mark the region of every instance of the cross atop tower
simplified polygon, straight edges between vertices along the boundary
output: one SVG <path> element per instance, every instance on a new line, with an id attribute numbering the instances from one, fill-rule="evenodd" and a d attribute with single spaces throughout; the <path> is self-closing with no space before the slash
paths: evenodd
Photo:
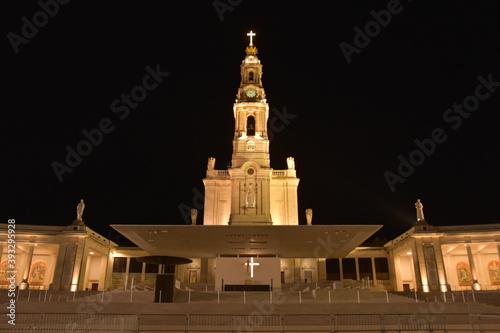
<path id="1" fill-rule="evenodd" d="M 248 33 L 247 32 L 247 36 L 251 37 L 250 38 L 250 44 L 248 44 L 252 46 L 253 44 L 253 36 L 256 36 L 256 34 L 251 31 Z"/>

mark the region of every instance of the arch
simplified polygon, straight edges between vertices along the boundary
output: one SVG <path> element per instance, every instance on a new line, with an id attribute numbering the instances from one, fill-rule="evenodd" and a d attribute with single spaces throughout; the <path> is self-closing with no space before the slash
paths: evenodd
<path id="1" fill-rule="evenodd" d="M 254 81 L 254 77 L 255 75 L 253 71 L 249 71 L 248 76 L 248 80 L 250 81 Z"/>
<path id="2" fill-rule="evenodd" d="M 247 135 L 250 136 L 254 136 L 255 134 L 255 120 L 254 116 L 248 116 L 247 119 Z"/>

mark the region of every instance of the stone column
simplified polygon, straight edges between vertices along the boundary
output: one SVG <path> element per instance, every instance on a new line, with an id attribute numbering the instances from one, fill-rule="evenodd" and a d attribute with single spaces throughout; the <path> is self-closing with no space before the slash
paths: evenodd
<path id="1" fill-rule="evenodd" d="M 294 259 L 294 282 L 296 283 L 300 283 L 302 282 L 301 279 L 300 260 L 301 259 L 296 259 L 298 258 Z"/>
<path id="2" fill-rule="evenodd" d="M 141 272 L 141 282 L 144 282 L 145 280 L 146 263 L 144 262 L 142 263 Z"/>
<path id="3" fill-rule="evenodd" d="M 34 245 L 30 243 L 29 248 L 27 254 L 27 256 L 25 261 L 25 265 L 23 269 L 23 273 L 22 276 L 23 280 L 22 281 L 23 283 L 27 283 L 28 281 L 29 274 L 33 256 L 34 250 Z"/>
<path id="4" fill-rule="evenodd" d="M 206 258 L 201 258 L 201 262 L 200 273 L 200 283 L 206 283 L 208 282 L 207 278 L 208 266 L 208 259 Z"/>
<path id="5" fill-rule="evenodd" d="M 78 241 L 78 246 L 76 256 L 72 285 L 72 290 L 85 290 L 86 285 L 84 285 L 87 266 L 88 257 L 89 253 L 89 248 L 87 238 L 80 237 Z"/>
<path id="6" fill-rule="evenodd" d="M 375 287 L 377 280 L 376 270 L 375 263 L 375 258 L 373 257 L 371 257 L 372 274 L 373 276 L 373 284 Z"/>
<path id="7" fill-rule="evenodd" d="M 440 289 L 443 293 L 444 292 L 448 291 L 448 285 L 443 257 L 440 241 L 439 239 L 434 239 L 433 242 L 435 256 L 437 269 L 438 271 L 438 276 L 440 285 Z"/>
<path id="8" fill-rule="evenodd" d="M 472 279 L 473 279 L 472 288 L 475 290 L 481 290 L 481 286 L 478 281 L 478 277 L 476 268 L 473 257 L 472 251 L 470 247 L 471 245 L 470 243 L 466 243 L 466 246 L 469 263 L 471 269 Z"/>
<path id="9" fill-rule="evenodd" d="M 111 248 L 108 252 L 107 261 L 107 266 L 105 280 L 104 286 L 104 290 L 109 290 L 112 283 L 112 274 L 114 262 L 114 258 L 111 254 L 113 250 Z"/>
<path id="10" fill-rule="evenodd" d="M 326 259 L 324 258 L 317 258 L 318 278 L 318 282 L 325 282 L 327 281 L 326 264 Z"/>
<path id="11" fill-rule="evenodd" d="M 66 251 L 68 244 L 69 243 L 64 243 L 66 244 L 59 244 L 59 250 L 57 253 L 54 273 L 54 277 L 51 284 L 49 289 L 52 290 L 61 290 L 61 281 L 63 273 L 64 263 L 64 259 L 66 256 Z"/>
<path id="12" fill-rule="evenodd" d="M 355 263 L 356 277 L 356 281 L 360 281 L 360 276 L 359 267 L 358 258 L 355 258 Z"/>
<path id="13" fill-rule="evenodd" d="M 413 273 L 414 278 L 413 282 L 415 291 L 416 290 L 423 290 L 420 268 L 417 249 L 416 244 L 416 240 L 415 238 L 413 242 L 411 242 L 411 246 L 413 269 L 414 275 Z"/>
<path id="14" fill-rule="evenodd" d="M 343 269 L 342 258 L 339 258 L 339 267 L 340 277 L 340 281 L 343 281 L 344 279 Z"/>
<path id="15" fill-rule="evenodd" d="M 415 241 L 416 255 L 417 259 L 418 271 L 419 272 L 422 289 L 422 291 L 427 292 L 431 291 L 430 290 L 429 283 L 427 276 L 427 269 L 425 263 L 425 258 L 423 248 L 422 240 L 418 237 Z"/>
<path id="16" fill-rule="evenodd" d="M 388 262 L 389 278 L 391 286 L 394 291 L 399 291 L 399 285 L 398 281 L 399 277 L 399 273 L 396 269 L 396 258 L 394 255 L 394 251 L 391 249 L 389 252 Z"/>
<path id="17" fill-rule="evenodd" d="M 129 278 L 130 258 L 131 257 L 127 257 L 126 260 L 126 264 L 125 279 L 124 288 L 126 291 L 127 287 Z M 165 265 L 160 265 L 162 268 L 162 274 L 163 272 L 163 266 Z"/>
<path id="18" fill-rule="evenodd" d="M 69 291 L 71 287 L 73 271 L 74 267 L 77 248 L 77 239 L 71 237 L 66 244 L 61 245 L 59 252 L 57 262 L 58 266 L 58 274 L 54 277 L 54 281 L 57 283 L 54 287 L 54 290 L 62 290 Z"/>

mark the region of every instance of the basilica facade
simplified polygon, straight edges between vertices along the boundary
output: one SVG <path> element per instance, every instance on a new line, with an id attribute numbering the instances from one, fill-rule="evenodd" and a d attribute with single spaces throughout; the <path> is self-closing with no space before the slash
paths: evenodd
<path id="1" fill-rule="evenodd" d="M 12 234 L 10 224 L 0 224 L 0 287 L 7 288 L 13 283 L 20 289 L 78 290 L 147 289 L 153 287 L 156 275 L 161 272 L 161 267 L 138 261 L 138 257 L 167 255 L 189 258 L 191 263 L 177 266 L 175 275 L 178 287 L 201 284 L 212 290 L 280 290 L 285 284 L 300 283 L 338 287 L 369 286 L 373 288 L 398 291 L 408 290 L 435 291 L 500 289 L 500 224 L 453 226 L 432 226 L 424 217 L 423 204 L 418 200 L 415 205 L 416 213 L 415 225 L 406 232 L 385 244 L 377 247 L 363 247 L 363 243 L 383 226 L 371 225 L 315 225 L 311 209 L 306 210 L 307 225 L 299 225 L 297 189 L 299 184 L 293 156 L 287 159 L 287 170 L 273 170 L 270 161 L 268 127 L 269 109 L 262 79 L 262 66 L 253 43 L 254 32 L 249 32 L 250 40 L 240 67 L 241 78 L 232 112 L 235 121 L 231 165 L 226 169 L 217 169 L 215 157 L 208 158 L 206 176 L 203 180 L 205 188 L 205 204 L 203 212 L 203 225 L 196 225 L 197 210 L 192 212 L 193 225 L 112 225 L 115 229 L 134 243 L 136 247 L 123 248 L 90 229 L 83 221 L 83 200 L 77 205 L 77 220 L 65 227 L 15 224 L 15 253 L 11 251 L 9 240 Z M 10 280 L 12 254 L 16 261 L 15 281 Z"/>

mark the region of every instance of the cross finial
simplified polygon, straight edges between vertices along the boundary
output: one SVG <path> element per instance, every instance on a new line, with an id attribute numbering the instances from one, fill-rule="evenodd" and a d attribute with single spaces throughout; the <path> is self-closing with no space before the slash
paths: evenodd
<path id="1" fill-rule="evenodd" d="M 248 44 L 252 46 L 253 44 L 253 36 L 257 35 L 251 31 L 248 33 L 247 32 L 247 36 L 251 37 L 250 38 L 250 44 Z"/>

